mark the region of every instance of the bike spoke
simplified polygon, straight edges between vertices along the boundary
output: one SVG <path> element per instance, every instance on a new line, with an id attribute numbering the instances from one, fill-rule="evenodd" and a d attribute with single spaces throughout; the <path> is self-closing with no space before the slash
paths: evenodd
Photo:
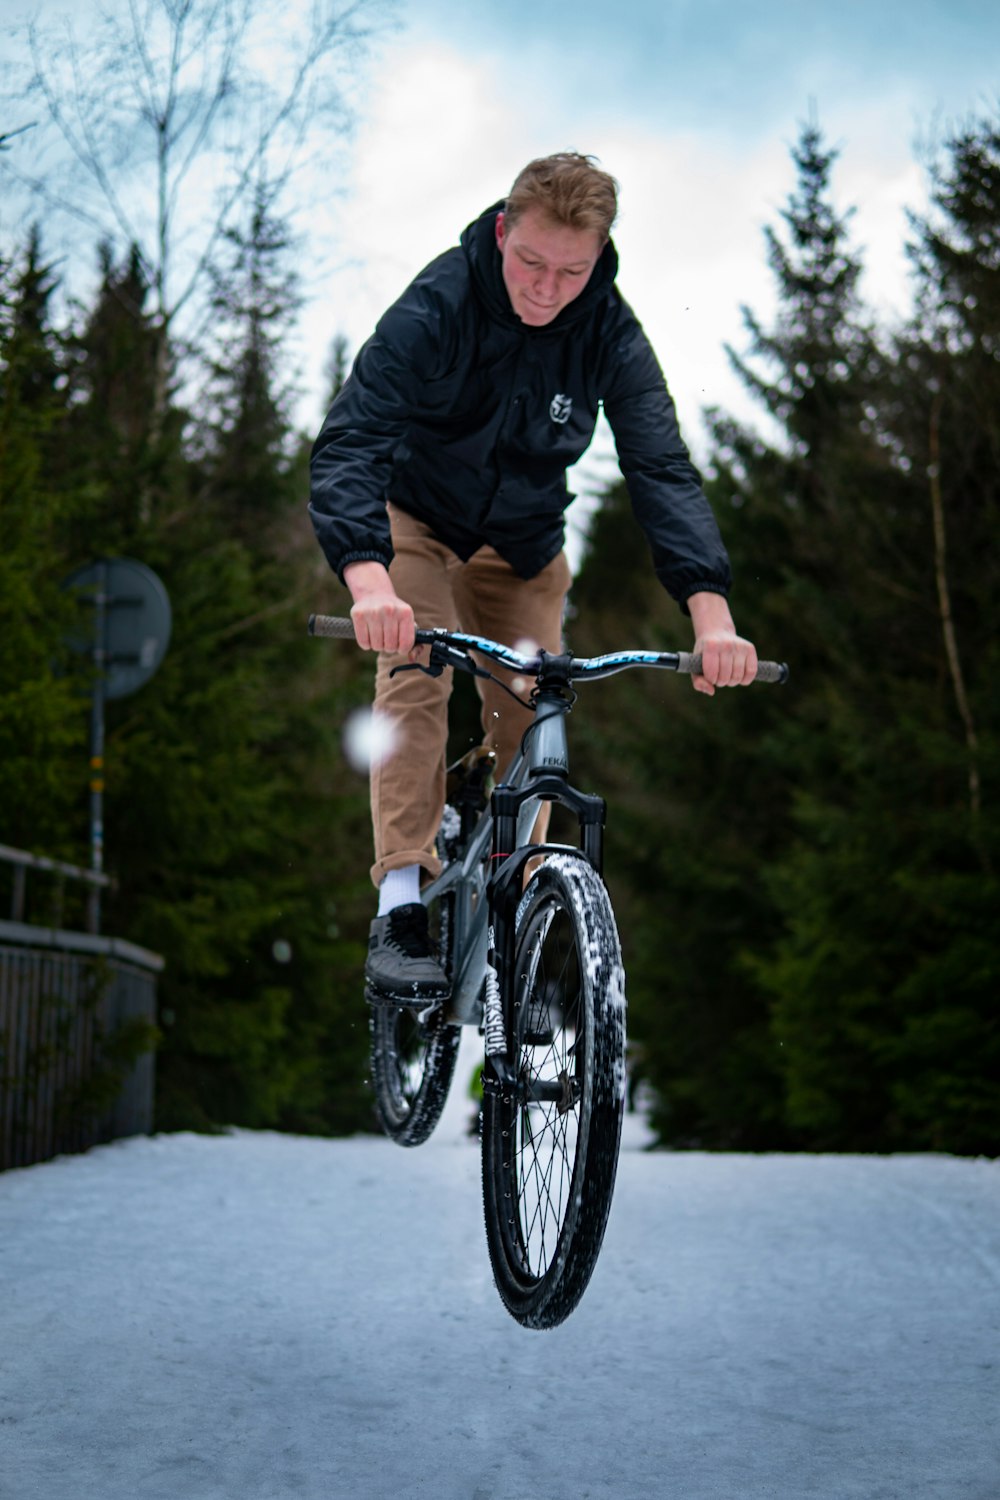
<path id="1" fill-rule="evenodd" d="M 518 1168 L 518 1201 L 524 1242 L 533 1274 L 540 1275 L 548 1265 L 555 1248 L 553 1237 L 557 1238 L 563 1222 L 571 1174 L 571 1152 L 565 1123 L 550 1116 L 545 1117 L 543 1129 L 532 1132 L 529 1145 L 520 1147 Z"/>
<path id="2" fill-rule="evenodd" d="M 522 1097 L 514 1144 L 516 1167 L 515 1185 L 518 1234 L 528 1272 L 540 1278 L 552 1262 L 569 1206 L 577 1144 L 579 1092 L 576 1083 L 576 1056 L 580 1040 L 576 1030 L 580 1008 L 578 965 L 575 943 L 564 912 L 553 909 L 546 913 L 546 926 L 538 962 L 521 1009 L 529 1035 L 522 1048 Z M 542 1045 L 530 1040 L 532 1025 L 540 1032 L 544 1026 L 551 1028 L 552 1038 Z"/>

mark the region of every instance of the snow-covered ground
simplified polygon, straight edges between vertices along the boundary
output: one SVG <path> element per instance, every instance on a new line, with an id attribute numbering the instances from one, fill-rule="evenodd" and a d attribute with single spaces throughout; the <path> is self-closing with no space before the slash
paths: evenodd
<path id="1" fill-rule="evenodd" d="M 313 1500 L 793 1500 L 997 1500 L 1000 1495 L 1000 1163 L 934 1157 L 800 1157 L 646 1153 L 631 1121 L 605 1247 L 589 1291 L 570 1321 L 551 1333 L 526 1333 L 505 1314 L 491 1284 L 481 1222 L 478 1150 L 464 1132 L 469 1107 L 458 1098 L 431 1143 L 409 1152 L 376 1138 L 329 1141 L 247 1133 L 138 1139 L 0 1177 L 0 1495 L 5 1500 Z"/>

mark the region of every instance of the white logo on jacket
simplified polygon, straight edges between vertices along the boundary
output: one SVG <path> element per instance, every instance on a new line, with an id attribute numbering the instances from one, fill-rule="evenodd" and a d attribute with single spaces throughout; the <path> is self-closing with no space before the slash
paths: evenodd
<path id="1" fill-rule="evenodd" d="M 569 395 L 558 393 L 553 397 L 549 410 L 550 416 L 553 422 L 563 424 L 567 422 L 571 414 L 572 408 L 572 400 Z"/>

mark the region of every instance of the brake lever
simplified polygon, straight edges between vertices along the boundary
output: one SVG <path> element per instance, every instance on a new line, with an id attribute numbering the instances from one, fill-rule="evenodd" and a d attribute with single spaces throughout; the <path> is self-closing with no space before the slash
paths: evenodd
<path id="1" fill-rule="evenodd" d="M 403 671 L 418 670 L 432 677 L 440 677 L 447 665 L 485 679 L 492 675 L 486 670 L 477 666 L 465 652 L 444 642 L 435 640 L 431 643 L 429 660 L 427 664 L 420 662 L 409 662 L 393 668 L 390 673 L 390 678 Z"/>

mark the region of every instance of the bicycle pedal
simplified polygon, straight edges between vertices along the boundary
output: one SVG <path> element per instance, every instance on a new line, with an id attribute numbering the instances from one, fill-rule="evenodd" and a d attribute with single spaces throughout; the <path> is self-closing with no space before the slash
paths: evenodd
<path id="1" fill-rule="evenodd" d="M 447 993 L 434 996 L 403 996 L 382 990 L 368 982 L 365 986 L 364 994 L 367 1004 L 377 1007 L 412 1010 L 422 1017 L 443 1005 L 449 997 Z"/>

